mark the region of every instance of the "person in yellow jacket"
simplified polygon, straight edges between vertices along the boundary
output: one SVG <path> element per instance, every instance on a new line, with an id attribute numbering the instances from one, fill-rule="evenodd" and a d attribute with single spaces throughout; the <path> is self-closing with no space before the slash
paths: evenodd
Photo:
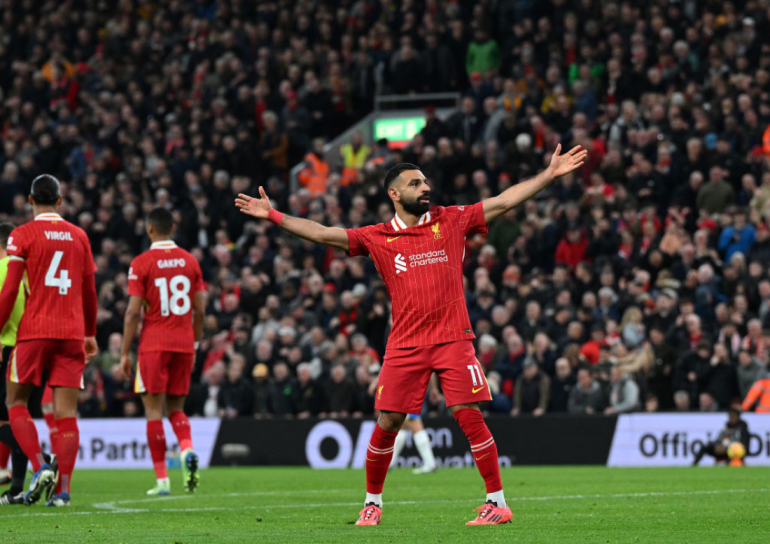
<path id="1" fill-rule="evenodd" d="M 0 332 L 0 347 L 2 355 L 0 359 L 0 370 L 2 374 L 0 378 L 0 441 L 8 447 L 11 453 L 12 467 L 11 488 L 0 496 L 0 505 L 7 505 L 22 504 L 24 500 L 24 482 L 28 463 L 28 459 L 19 446 L 8 423 L 8 411 L 5 403 L 6 393 L 6 382 L 5 377 L 7 365 L 16 342 L 17 331 L 24 312 L 25 300 L 24 286 L 20 285 L 16 300 L 11 314 L 7 322 Z M 5 281 L 7 273 L 9 259 L 7 255 L 7 246 L 14 242 L 10 235 L 15 226 L 10 223 L 0 223 L 0 290 Z"/>
<path id="2" fill-rule="evenodd" d="M 370 148 L 363 144 L 363 136 L 361 132 L 356 132 L 353 136 L 350 143 L 341 146 L 340 151 L 343 165 L 342 172 L 342 185 L 346 186 L 357 182 L 359 172 L 363 168 L 368 157 L 371 152 Z"/>
<path id="3" fill-rule="evenodd" d="M 312 151 L 304 157 L 305 166 L 300 172 L 298 176 L 299 181 L 304 187 L 308 189 L 313 197 L 321 195 L 326 192 L 326 183 L 330 173 L 330 168 L 328 163 L 325 159 L 323 150 L 324 144 L 324 140 L 320 138 L 315 138 L 312 144 Z"/>
<path id="4" fill-rule="evenodd" d="M 749 411 L 753 408 L 756 413 L 765 413 L 770 414 L 770 375 L 766 374 L 764 378 L 756 381 L 750 389 L 742 404 L 743 410 Z"/>

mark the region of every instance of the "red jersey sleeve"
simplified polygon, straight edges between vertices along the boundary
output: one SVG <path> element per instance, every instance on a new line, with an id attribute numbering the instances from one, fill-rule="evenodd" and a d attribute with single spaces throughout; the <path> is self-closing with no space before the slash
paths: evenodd
<path id="1" fill-rule="evenodd" d="M 129 296 L 136 296 L 145 299 L 145 285 L 144 270 L 138 257 L 132 261 L 128 274 L 128 292 Z"/>
<path id="2" fill-rule="evenodd" d="M 488 227 L 484 220 L 483 203 L 480 202 L 469 206 L 454 206 L 449 208 L 455 214 L 457 223 L 460 227 L 460 230 L 467 236 L 471 236 L 477 234 L 484 234 L 488 232 Z"/>
<path id="3" fill-rule="evenodd" d="M 11 257 L 17 257 L 26 260 L 29 254 L 29 248 L 31 241 L 30 237 L 26 236 L 23 230 L 18 227 L 11 232 L 7 242 L 7 254 Z"/>
<path id="4" fill-rule="evenodd" d="M 364 227 L 357 229 L 346 229 L 350 248 L 346 255 L 351 257 L 358 256 L 369 256 L 370 252 L 367 246 L 367 239 L 362 235 L 365 231 Z"/>

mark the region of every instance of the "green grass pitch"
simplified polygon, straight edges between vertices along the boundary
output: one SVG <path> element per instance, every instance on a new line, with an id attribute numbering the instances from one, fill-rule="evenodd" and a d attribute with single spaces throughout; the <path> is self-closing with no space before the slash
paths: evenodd
<path id="1" fill-rule="evenodd" d="M 549 543 L 556 542 L 665 542 L 688 543 L 727 542 L 770 542 L 770 472 L 765 468 L 712 467 L 664 469 L 611 469 L 600 467 L 518 467 L 503 470 L 506 495 L 515 517 L 512 524 L 490 527 L 467 527 L 463 524 L 473 517 L 472 509 L 484 501 L 483 481 L 473 469 L 441 470 L 433 474 L 415 476 L 405 469 L 391 471 L 385 486 L 383 523 L 378 527 L 354 527 L 364 496 L 364 471 L 317 471 L 299 468 L 219 468 L 202 471 L 201 487 L 193 496 L 183 492 L 179 472 L 171 474 L 173 496 L 148 499 L 144 493 L 155 482 L 151 471 L 78 471 L 74 479 L 72 508 L 52 510 L 41 505 L 0 507 L 0 543 L 154 543 L 369 542 L 472 543 L 501 542 Z"/>

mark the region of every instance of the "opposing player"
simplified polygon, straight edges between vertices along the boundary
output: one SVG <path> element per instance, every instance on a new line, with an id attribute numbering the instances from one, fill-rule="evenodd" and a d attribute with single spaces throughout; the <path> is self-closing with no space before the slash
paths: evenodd
<path id="1" fill-rule="evenodd" d="M 56 493 L 48 502 L 48 506 L 68 506 L 70 502 L 70 485 L 79 446 L 79 431 L 76 417 L 78 395 L 86 362 L 97 353 L 96 332 L 97 299 L 94 276 L 96 270 L 88 238 L 83 230 L 62 219 L 55 211 L 61 203 L 61 190 L 58 179 L 44 173 L 33 180 L 29 201 L 36 219 L 15 229 L 8 240 L 9 259 L 7 277 L 0 295 L 0 326 L 4 325 L 12 311 L 22 277 L 26 275 L 28 297 L 17 335 L 17 343 L 10 357 L 7 370 L 7 404 L 13 433 L 32 465 L 34 473 L 24 504 L 33 504 L 55 484 L 56 473 L 43 457 L 36 429 L 28 409 L 28 400 L 34 386 L 40 386 L 43 374 L 48 369 L 58 436 L 53 448 L 58 457 L 60 476 Z"/>
<path id="2" fill-rule="evenodd" d="M 308 240 L 344 250 L 349 256 L 367 255 L 372 258 L 387 287 L 393 306 L 393 328 L 388 341 L 375 401 L 380 414 L 369 444 L 366 459 L 367 495 L 357 525 L 378 525 L 382 518 L 382 489 L 394 449 L 394 442 L 407 414 L 420 412 L 431 373 L 436 371 L 449 408 L 467 437 L 487 490 L 487 502 L 478 508 L 478 516 L 468 524 L 481 525 L 506 523 L 513 518 L 504 498 L 495 443 L 483 419 L 478 402 L 491 400 L 491 393 L 475 354 L 472 342 L 474 337 L 465 303 L 463 285 L 463 264 L 466 236 L 485 232 L 490 221 L 530 198 L 549 185 L 556 178 L 572 172 L 583 164 L 587 154 L 579 145 L 562 156 L 558 145 L 548 168 L 533 179 L 513 186 L 497 196 L 470 206 L 435 207 L 431 210 L 429 184 L 417 166 L 404 163 L 391 167 L 384 179 L 384 187 L 394 204 L 395 215 L 391 222 L 355 229 L 326 227 L 312 221 L 284 215 L 273 208 L 261 187 L 259 199 L 240 194 L 235 202 L 242 213 L 271 221 L 285 230 Z"/>
<path id="3" fill-rule="evenodd" d="M 155 208 L 148 214 L 146 230 L 152 244 L 149 250 L 133 259 L 129 272 L 129 304 L 126 312 L 120 369 L 125 379 L 131 375 L 130 351 L 141 317 L 141 310 L 144 305 L 144 320 L 140 339 L 135 380 L 135 391 L 141 394 L 147 420 L 147 437 L 156 476 L 156 486 L 148 491 L 147 495 L 169 495 L 171 490 L 166 467 L 166 442 L 163 424 L 164 405 L 180 447 L 184 483 L 187 491 L 194 491 L 199 482 L 198 456 L 194 453 L 189 420 L 182 410 L 189 390 L 195 352 L 202 333 L 206 301 L 205 286 L 198 261 L 186 251 L 178 247 L 171 239 L 174 228 L 172 213 L 163 208 Z"/>
<path id="4" fill-rule="evenodd" d="M 10 455 L 13 469 L 8 479 L 11 487 L 0 496 L 0 505 L 7 505 L 22 504 L 24 497 L 23 487 L 28 463 L 28 459 L 16 440 L 8 421 L 8 411 L 5 405 L 6 393 L 5 378 L 0 380 L 0 441 Z M 0 341 L 3 347 L 0 356 L 0 369 L 4 373 L 16 340 L 19 325 L 24 311 L 25 299 L 25 294 L 22 286 L 18 286 L 17 295 L 12 312 L 6 324 L 0 331 Z M 7 273 L 9 260 L 6 249 L 9 237 L 14 228 L 14 224 L 6 223 L 0 223 L 0 289 L 4 283 Z"/>
<path id="5" fill-rule="evenodd" d="M 399 430 L 394 444 L 394 449 L 392 458 L 390 468 L 395 468 L 398 457 L 404 448 L 410 431 L 411 431 L 413 442 L 423 462 L 422 466 L 418 467 L 413 470 L 413 474 L 423 474 L 433 472 L 437 469 L 435 458 L 431 447 L 430 438 L 422 422 L 422 418 L 420 414 L 408 414 L 401 430 Z"/>

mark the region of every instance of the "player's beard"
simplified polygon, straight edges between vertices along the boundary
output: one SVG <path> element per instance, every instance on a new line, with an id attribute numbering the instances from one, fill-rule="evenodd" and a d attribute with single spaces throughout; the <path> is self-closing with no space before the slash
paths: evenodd
<path id="1" fill-rule="evenodd" d="M 429 211 L 430 207 L 430 193 L 421 195 L 416 199 L 412 201 L 402 200 L 402 206 L 404 210 L 408 213 L 417 217 L 420 217 Z M 428 197 L 428 201 L 421 201 L 420 199 L 426 196 Z"/>

